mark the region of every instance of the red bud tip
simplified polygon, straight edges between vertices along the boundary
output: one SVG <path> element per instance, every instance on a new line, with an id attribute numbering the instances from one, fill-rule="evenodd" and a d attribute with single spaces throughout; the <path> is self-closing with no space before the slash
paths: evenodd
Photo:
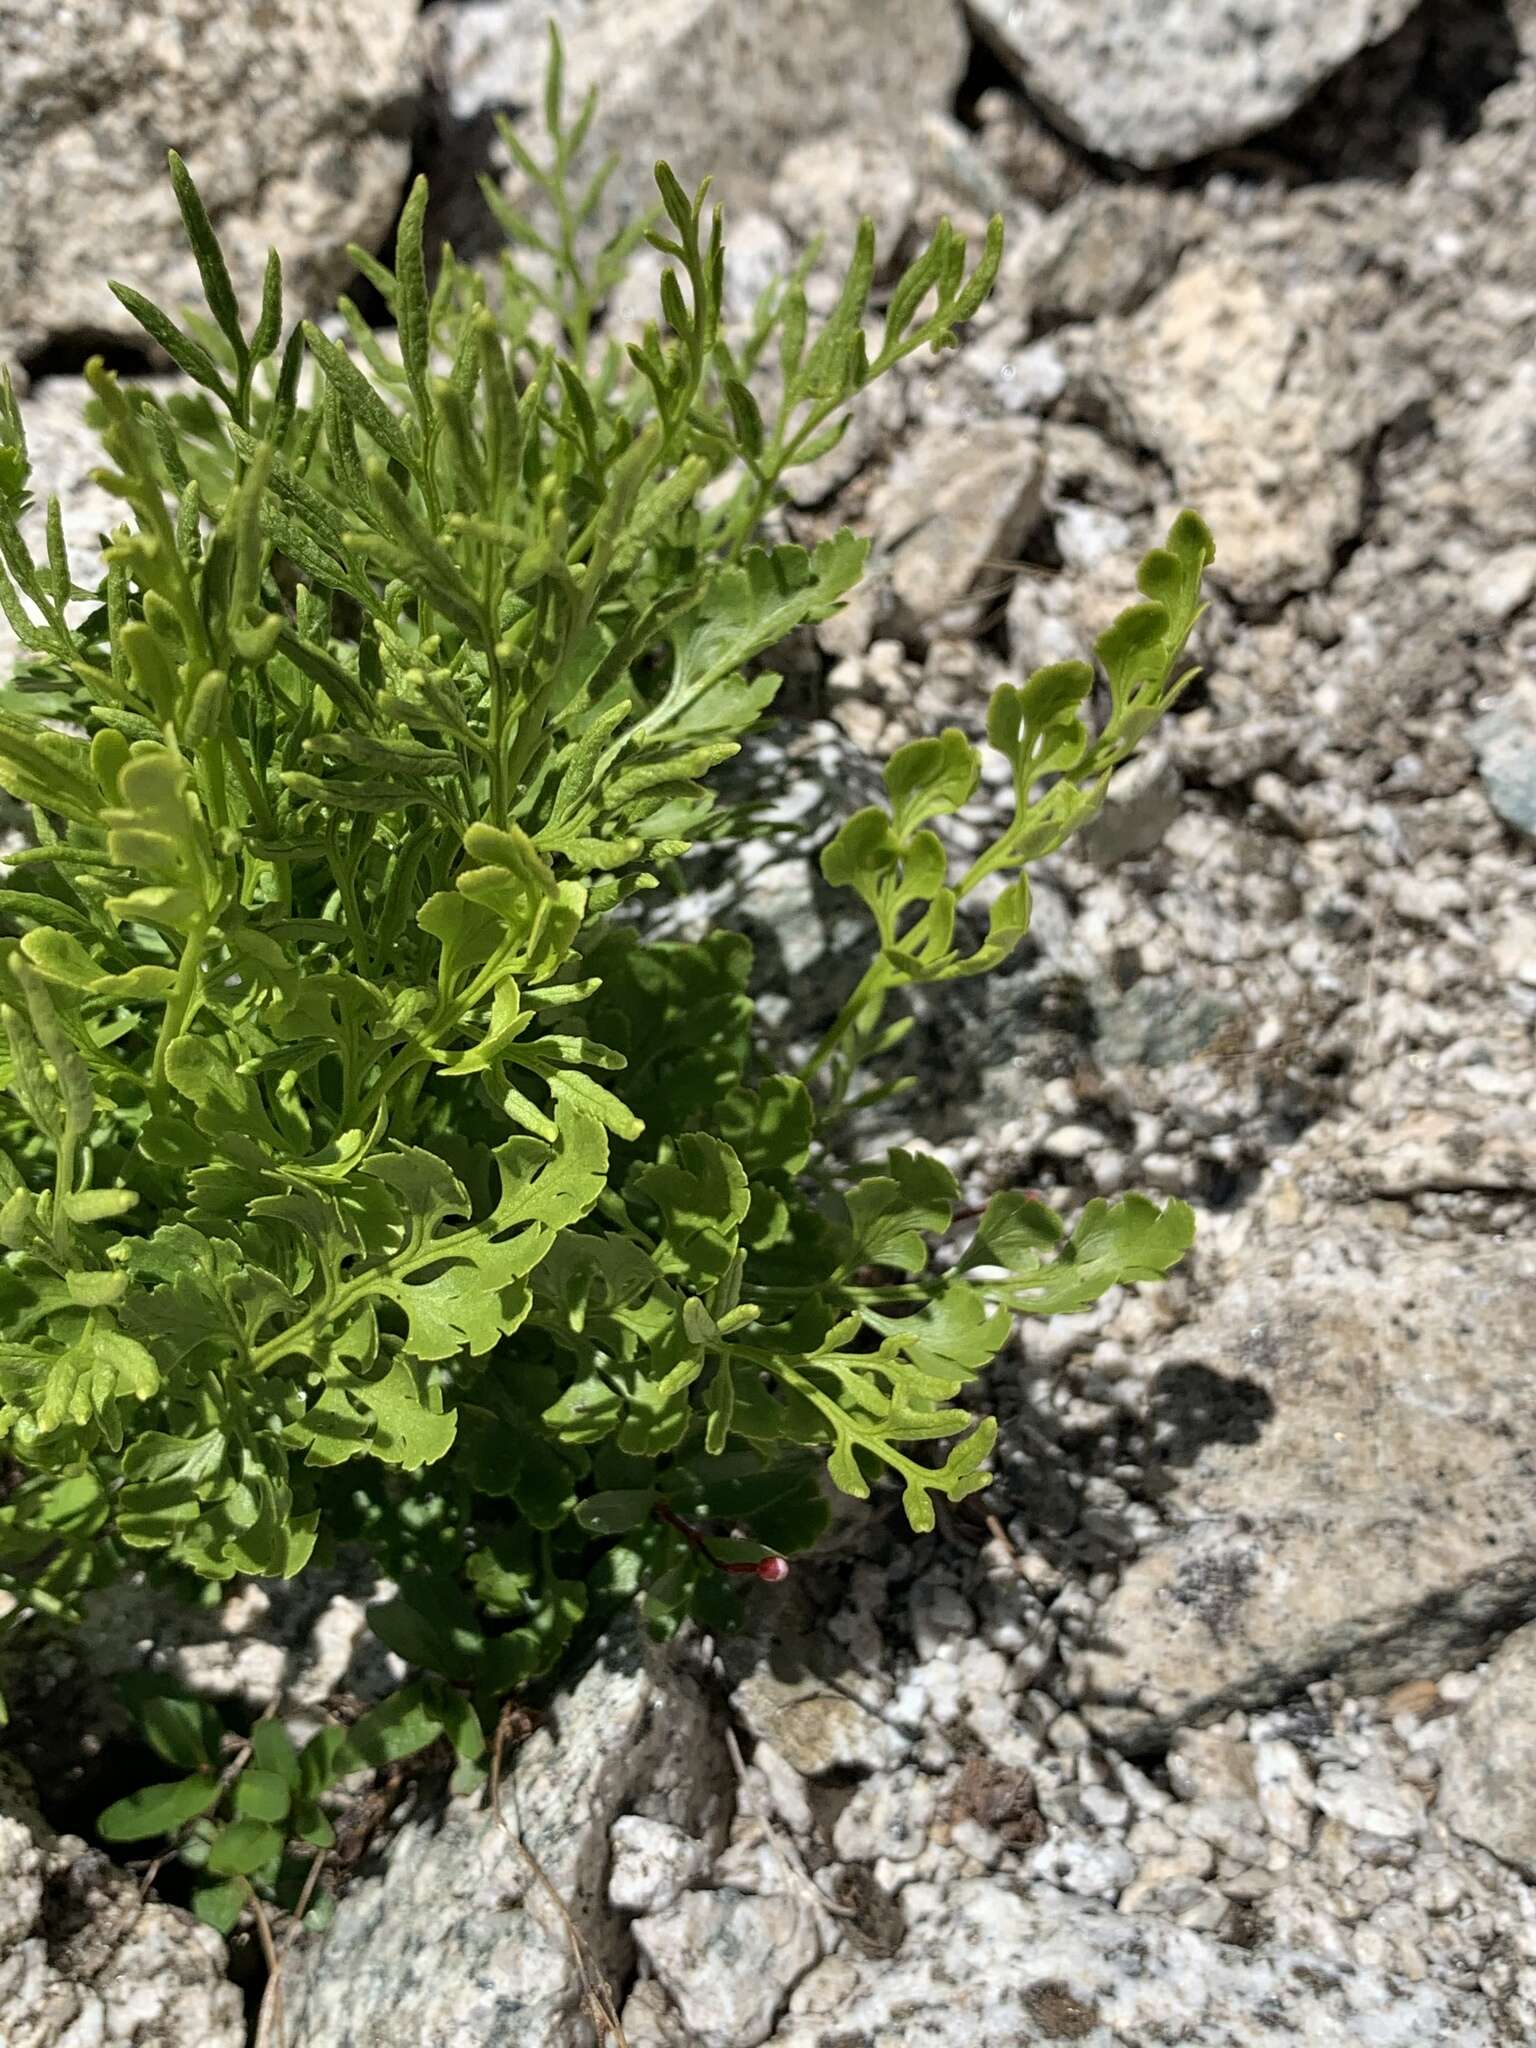
<path id="1" fill-rule="evenodd" d="M 756 1576 L 761 1580 L 768 1583 L 780 1583 L 788 1577 L 790 1569 L 788 1560 L 780 1556 L 764 1558 L 756 1567 Z"/>

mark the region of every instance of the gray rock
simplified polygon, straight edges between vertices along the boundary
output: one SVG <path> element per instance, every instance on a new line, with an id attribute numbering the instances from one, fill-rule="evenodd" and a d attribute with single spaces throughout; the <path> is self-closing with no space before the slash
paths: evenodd
<path id="1" fill-rule="evenodd" d="M 877 262 L 886 274 L 895 267 L 912 219 L 919 189 L 913 161 L 894 146 L 886 134 L 856 129 L 814 138 L 787 151 L 771 187 L 771 205 L 803 246 L 820 238 L 825 264 L 834 267 L 847 261 L 861 217 L 869 214 L 875 225 Z"/>
<path id="2" fill-rule="evenodd" d="M 1101 809 L 1082 833 L 1080 844 L 1084 854 L 1099 867 L 1108 868 L 1127 860 L 1141 859 L 1155 850 L 1183 806 L 1183 779 L 1167 748 L 1153 745 L 1126 762 L 1111 777 Z"/>
<path id="3" fill-rule="evenodd" d="M 1179 1730 L 1170 1744 L 1167 1763 L 1170 1785 L 1180 1799 L 1188 1801 L 1211 1800 L 1251 1801 L 1256 1794 L 1257 1782 L 1254 1753 L 1246 1743 L 1214 1729 Z"/>
<path id="4" fill-rule="evenodd" d="M 16 1714 L 8 1738 L 37 1783 L 85 1800 L 94 1796 L 99 1756 L 131 1731 L 115 1682 L 123 1673 L 158 1671 L 248 1717 L 276 1711 L 301 1743 L 327 1718 L 334 1695 L 372 1704 L 401 1684 L 406 1668 L 368 1629 L 366 1607 L 393 1591 L 359 1550 L 343 1549 L 334 1564 L 311 1568 L 292 1580 L 239 1580 L 227 1585 L 218 1604 L 204 1607 L 134 1573 L 87 1597 L 82 1622 L 65 1632 L 37 1631 L 25 1638 L 27 1654 L 7 1659 L 2 1681 Z M 114 1792 L 103 1789 L 98 1803 L 105 1804 Z"/>
<path id="5" fill-rule="evenodd" d="M 1115 1901 L 1137 1875 L 1137 1858 L 1123 1845 L 1115 1841 L 1060 1831 L 1053 1833 L 1031 1855 L 1028 1866 L 1031 1874 L 1075 1895 Z"/>
<path id="6" fill-rule="evenodd" d="M 644 1958 L 681 2017 L 696 2048 L 756 2048 L 768 2038 L 790 1992 L 821 1956 L 813 1907 L 798 1895 L 761 1896 L 723 1887 L 716 1890 L 687 1892 L 667 1912 L 635 1922 L 635 1938 Z"/>
<path id="7" fill-rule="evenodd" d="M 1518 1193 L 1536 1187 L 1536 1107 L 1490 1102 L 1466 1091 L 1446 1089 L 1438 1106 L 1399 1114 L 1374 1138 L 1367 1155 L 1353 1168 L 1352 1177 L 1372 1193 L 1400 1199 L 1422 1193 L 1451 1190 Z"/>
<path id="8" fill-rule="evenodd" d="M 1056 326 L 1134 312 L 1166 279 L 1197 231 L 1197 213 L 1183 197 L 1152 188 L 1092 186 L 1050 218 L 1032 254 L 1031 285 L 1035 326 Z"/>
<path id="9" fill-rule="evenodd" d="M 613 1859 L 608 1888 L 609 1903 L 622 1911 L 654 1913 L 671 1905 L 679 1892 L 703 1872 L 709 1860 L 706 1846 L 669 1822 L 636 1815 L 621 1815 L 610 1834 Z"/>
<path id="10" fill-rule="evenodd" d="M 347 1550 L 333 1564 L 310 1568 L 290 1581 L 246 1579 L 231 1583 L 216 1608 L 198 1606 L 133 1576 L 88 1599 L 84 1623 L 67 1640 L 83 1677 L 104 1685 L 124 1671 L 161 1670 L 210 1699 L 236 1702 L 252 1713 L 317 1714 L 337 1692 L 367 1701 L 380 1700 L 403 1681 L 406 1667 L 371 1634 L 366 1619 L 368 1606 L 394 1592 L 361 1551 Z"/>
<path id="11" fill-rule="evenodd" d="M 448 0 L 427 10 L 420 25 L 428 76 L 451 120 L 467 123 L 489 108 L 518 111 L 540 105 L 552 22 L 568 49 L 593 22 L 602 0 L 549 0 L 537 8 L 516 0 Z"/>
<path id="12" fill-rule="evenodd" d="M 1483 2000 L 1278 1947 L 1248 1954 L 1195 1931 L 1120 1912 L 1040 1886 L 1021 1891 L 1003 1882 L 977 1881 L 909 1887 L 903 1894 L 910 1930 L 901 1951 L 891 1960 L 867 1961 L 844 1951 L 823 1961 L 798 1987 L 773 2048 L 828 2048 L 855 2041 L 907 2048 L 1041 2048 L 1067 2041 L 1093 2048 L 1160 2039 L 1196 2042 L 1204 2048 L 1358 2048 L 1367 2040 L 1375 2048 L 1494 2048 L 1501 2035 Z"/>
<path id="13" fill-rule="evenodd" d="M 629 1923 L 606 1903 L 610 1831 L 623 1813 L 657 1819 L 719 1845 L 730 1766 L 701 1687 L 679 1659 L 655 1650 L 626 1627 L 609 1638 L 588 1670 L 554 1704 L 546 1724 L 520 1748 L 502 1793 L 503 1828 L 477 1797 L 407 1823 L 391 1845 L 385 1871 L 351 1886 L 326 1934 L 297 1948 L 284 1979 L 288 2048 L 500 2048 L 590 2048 L 586 1972 L 617 1986 L 631 1965 Z M 540 1882 L 520 1841 L 548 1878 Z M 584 1956 L 574 1953 L 572 1927 L 583 1944 Z"/>
<path id="14" fill-rule="evenodd" d="M 254 324 L 266 249 L 275 245 L 283 256 L 289 313 L 323 310 L 351 274 L 347 240 L 374 246 L 390 223 L 406 178 L 416 78 L 410 64 L 414 0 L 268 1 L 211 18 L 203 0 L 150 0 L 126 9 L 60 9 L 47 0 L 11 0 L 0 24 L 0 356 L 34 349 L 54 336 L 85 336 L 144 341 L 143 331 L 106 288 L 114 274 L 171 310 L 203 299 L 163 161 L 169 141 L 186 157 L 223 244 L 249 322 Z"/>
<path id="15" fill-rule="evenodd" d="M 756 0 L 656 0 L 640 9 L 623 0 L 568 1 L 556 11 L 567 39 L 567 80 L 573 101 L 595 83 L 602 99 L 588 146 L 594 160 L 615 151 L 621 159 L 607 198 L 615 214 L 655 203 L 651 166 L 664 157 L 687 187 L 710 175 L 717 197 L 733 207 L 759 202 L 789 147 L 857 124 L 871 133 L 903 133 L 924 111 L 947 111 L 967 60 L 963 21 L 950 0 Z M 542 7 L 530 10 L 522 0 L 475 0 L 436 7 L 429 18 L 430 68 L 453 119 L 465 122 L 495 107 L 518 113 L 538 105 L 543 74 Z"/>
<path id="16" fill-rule="evenodd" d="M 1315 1789 L 1305 1759 L 1295 1745 L 1283 1737 L 1271 1737 L 1254 1744 L 1254 1760 L 1257 1785 L 1257 1802 L 1265 1825 L 1276 1838 L 1294 1850 L 1306 1851 L 1311 1839 L 1312 1823 L 1310 1810 L 1315 1802 Z"/>
<path id="17" fill-rule="evenodd" d="M 1536 684 L 1524 678 L 1468 728 L 1468 738 L 1477 760 L 1480 776 L 1491 805 L 1504 821 L 1525 834 L 1536 837 Z"/>
<path id="18" fill-rule="evenodd" d="M 1106 1065 L 1160 1067 L 1187 1062 L 1213 1041 L 1236 1013 L 1232 1005 L 1175 975 L 1143 977 L 1121 996 L 1109 988 L 1094 987 L 1089 993 L 1094 1006 L 1096 1056 Z"/>
<path id="19" fill-rule="evenodd" d="M 1536 592 L 1536 545 L 1524 544 L 1506 549 L 1489 559 L 1483 567 L 1472 595 L 1473 604 L 1482 619 L 1492 626 L 1505 624 L 1525 607 Z"/>
<path id="20" fill-rule="evenodd" d="M 809 463 L 789 470 L 784 484 L 791 502 L 802 508 L 825 507 L 877 459 L 886 456 L 901 439 L 909 419 L 908 385 L 900 376 L 882 378 L 861 393 L 851 412 L 850 425 L 837 444 Z M 867 580 L 852 593 L 843 610 L 817 628 L 818 634 L 846 616 L 859 612 L 878 588 Z M 873 323 L 866 322 L 866 334 L 873 335 Z M 874 634 L 873 622 L 861 645 Z M 878 621 L 878 611 L 871 614 L 872 621 Z M 854 523 L 862 528 L 862 518 Z"/>
<path id="21" fill-rule="evenodd" d="M 913 142 L 920 171 L 940 191 L 989 217 L 994 213 L 1011 213 L 1017 223 L 1021 211 L 1018 198 L 968 130 L 949 113 L 934 111 L 921 116 Z"/>
<path id="22" fill-rule="evenodd" d="M 1042 471 L 1038 429 L 1026 419 L 992 420 L 959 430 L 947 424 L 921 428 L 899 455 L 870 503 L 868 516 L 898 614 L 918 636 L 972 625 L 1006 587 L 1019 546 L 1040 512 Z"/>
<path id="23" fill-rule="evenodd" d="M 1169 283 L 1129 320 L 1103 320 L 1094 331 L 1092 386 L 1126 447 L 1152 449 L 1162 459 L 1182 500 L 1197 507 L 1219 539 L 1212 579 L 1242 602 L 1268 605 L 1330 581 L 1340 545 L 1359 531 L 1363 507 L 1362 450 L 1370 435 L 1369 406 L 1351 398 L 1351 376 L 1333 307 L 1315 293 L 1311 305 L 1281 295 L 1240 256 L 1207 249 L 1189 253 Z"/>
<path id="24" fill-rule="evenodd" d="M 1536 396 L 1536 366 L 1523 357 L 1515 362 L 1508 375 L 1480 386 L 1477 398 L 1454 423 L 1461 461 L 1461 480 L 1473 503 L 1480 526 L 1494 539 L 1519 543 L 1530 539 L 1529 497 L 1536 468 L 1536 433 L 1531 416 Z"/>
<path id="25" fill-rule="evenodd" d="M 1399 1840 L 1412 1840 L 1424 1828 L 1425 1810 L 1423 1799 L 1411 1786 L 1395 1783 L 1383 1769 L 1353 1769 L 1330 1764 L 1320 1771 L 1315 1789 L 1316 1805 L 1325 1816 L 1342 1821 L 1357 1833 Z"/>
<path id="26" fill-rule="evenodd" d="M 75 1836 L 58 1836 L 43 1822 L 19 1773 L 0 1758 L 0 2035 L 7 2048 L 244 2048 L 246 2032 L 241 1994 L 224 1976 L 224 1944 L 217 1935 L 177 1907 L 140 1900 L 137 1882 Z"/>
<path id="27" fill-rule="evenodd" d="M 1041 108 L 1073 138 L 1092 150 L 1145 169 L 1186 162 L 1278 124 L 1355 54 L 1392 34 L 1412 13 L 1418 0 L 1242 0 L 1219 8 L 1209 0 L 966 0 L 974 22 Z"/>
<path id="28" fill-rule="evenodd" d="M 1512 1634 L 1493 1656 L 1480 1687 L 1460 1712 L 1443 1755 L 1437 1814 L 1457 1835 L 1482 1846 L 1529 1877 L 1536 1877 L 1536 1632 L 1536 1625 L 1529 1625 Z"/>
<path id="29" fill-rule="evenodd" d="M 1068 385 L 1067 369 L 1053 339 L 1047 336 L 1025 346 L 1022 327 L 1000 322 L 979 335 L 960 359 L 954 380 L 957 390 L 961 377 L 977 396 L 976 403 L 983 416 L 1047 413 Z"/>
<path id="30" fill-rule="evenodd" d="M 771 1669 L 759 1668 L 751 1671 L 732 1694 L 732 1707 L 749 1731 L 771 1743 L 783 1758 L 804 1777 L 816 1779 L 838 1771 L 873 1772 L 892 1768 L 903 1760 L 909 1746 L 900 1732 L 834 1683 L 807 1671 L 795 1677 L 781 1677 Z"/>
<path id="31" fill-rule="evenodd" d="M 636 1985 L 625 2005 L 622 2017 L 624 2036 L 629 2048 L 697 2048 L 697 2044 L 685 2033 L 683 2025 L 660 1982 L 653 1978 L 644 1978 Z"/>
<path id="32" fill-rule="evenodd" d="M 911 1767 L 875 1776 L 857 1787 L 835 1822 L 833 1844 L 838 1858 L 845 1862 L 912 1862 L 923 1850 L 939 1803 L 934 1778 Z"/>
<path id="33" fill-rule="evenodd" d="M 733 214 L 725 255 L 724 310 L 727 322 L 749 326 L 765 292 L 778 285 L 793 267 L 794 253 L 788 234 L 776 216 L 759 210 Z M 644 321 L 656 318 L 657 292 L 653 289 L 644 313 Z"/>
<path id="34" fill-rule="evenodd" d="M 1536 1599 L 1536 1489 L 1510 1446 L 1527 1441 L 1536 1422 L 1528 1337 L 1536 1317 L 1536 1255 L 1528 1244 L 1412 1238 L 1354 1212 L 1314 1229 L 1257 1228 L 1213 1296 L 1165 1354 L 1152 1399 L 1160 1455 L 1151 1476 L 1172 1532 L 1133 1560 L 1095 1621 L 1094 1646 L 1077 1659 L 1071 1676 L 1085 1715 L 1101 1733 L 1130 1749 L 1229 1708 L 1287 1698 L 1320 1671 L 1371 1692 L 1464 1660 Z"/>

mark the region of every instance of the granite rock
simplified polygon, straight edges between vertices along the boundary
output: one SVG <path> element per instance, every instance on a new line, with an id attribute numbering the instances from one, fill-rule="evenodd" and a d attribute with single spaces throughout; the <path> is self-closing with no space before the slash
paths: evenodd
<path id="1" fill-rule="evenodd" d="M 767 2040 L 791 1990 L 821 1956 L 814 1911 L 804 1898 L 783 1892 L 764 1897 L 723 1886 L 715 1890 L 687 1892 L 665 1911 L 635 1923 L 635 1940 L 652 1973 L 666 1990 L 697 2048 L 756 2048 Z"/>
<path id="2" fill-rule="evenodd" d="M 219 1604 L 205 1607 L 133 1573 L 86 1597 L 82 1621 L 73 1629 L 22 1638 L 27 1653 L 7 1656 L 0 1679 L 15 1711 L 8 1737 L 18 1758 L 52 1797 L 90 1802 L 117 1743 L 130 1737 L 130 1724 L 115 1681 L 128 1672 L 156 1671 L 249 1717 L 276 1711 L 300 1743 L 328 1717 L 337 1699 L 371 1705 L 400 1685 L 406 1668 L 368 1629 L 367 1606 L 392 1592 L 361 1551 L 342 1547 L 334 1561 L 289 1580 L 232 1581 Z M 114 1796 L 101 1785 L 99 1805 Z"/>
<path id="3" fill-rule="evenodd" d="M 396 1834 L 383 1873 L 352 1884 L 327 1932 L 296 1949 L 285 1986 L 288 2048 L 499 2048 L 588 2048 L 591 2038 L 584 1993 L 587 1970 L 617 1985 L 630 1967 L 632 1944 L 627 1920 L 607 1899 L 611 1830 L 625 1813 L 667 1822 L 689 1836 L 720 1842 L 729 1763 L 700 1683 L 684 1664 L 626 1628 L 607 1638 L 590 1667 L 554 1702 L 546 1722 L 518 1751 L 502 1793 L 503 1827 L 486 1811 L 483 1794 L 411 1820 Z M 573 1951 L 572 1926 L 584 1945 L 584 1960 Z M 541 1883 L 521 1843 L 548 1879 Z"/>
<path id="4" fill-rule="evenodd" d="M 875 224 L 877 265 L 887 274 L 897 265 L 917 201 L 918 181 L 913 161 L 882 132 L 856 129 L 815 137 L 788 150 L 779 166 L 770 192 L 771 206 L 803 247 L 820 239 L 824 262 L 833 266 L 846 261 L 862 216 L 869 215 Z"/>
<path id="5" fill-rule="evenodd" d="M 1527 836 L 1536 839 L 1536 683 L 1523 678 L 1469 727 L 1468 738 L 1477 759 L 1482 785 L 1493 808 L 1506 823 Z"/>
<path id="6" fill-rule="evenodd" d="M 1117 769 L 1110 779 L 1102 807 L 1082 833 L 1083 854 L 1098 866 L 1106 868 L 1150 854 L 1157 848 L 1169 826 L 1183 809 L 1183 781 L 1167 749 L 1151 745 Z"/>
<path id="7" fill-rule="evenodd" d="M 1437 1814 L 1459 1837 L 1479 1844 L 1529 1877 L 1536 1877 L 1536 1625 L 1527 1625 L 1509 1636 L 1494 1655 L 1475 1695 L 1460 1711 L 1444 1753 Z"/>
<path id="8" fill-rule="evenodd" d="M 415 0 L 276 0 L 211 16 L 203 0 L 146 0 L 129 8 L 58 8 L 46 0 L 10 0 L 0 24 L 0 358 L 36 350 L 55 338 L 121 340 L 148 347 L 144 333 L 106 287 L 115 274 L 170 310 L 204 302 L 164 163 L 168 144 L 184 155 L 224 246 L 237 291 L 254 323 L 268 245 L 282 253 L 289 314 L 324 311 L 352 273 L 346 242 L 374 246 L 385 233 L 402 195 L 418 83 L 411 56 Z"/>
<path id="9" fill-rule="evenodd" d="M 871 499 L 868 511 L 877 561 L 898 618 L 920 639 L 976 621 L 996 603 L 995 593 L 1006 588 L 1019 547 L 1040 512 L 1042 473 L 1038 429 L 1027 419 L 985 421 L 957 430 L 946 423 L 923 427 L 898 454 L 889 473 Z"/>
<path id="10" fill-rule="evenodd" d="M 900 1732 L 841 1687 L 810 1672 L 781 1677 L 769 1668 L 752 1671 L 732 1694 L 732 1706 L 750 1732 L 770 1742 L 780 1755 L 805 1778 L 819 1778 L 842 1772 L 863 1773 L 892 1767 L 904 1758 L 908 1745 Z"/>
<path id="11" fill-rule="evenodd" d="M 1210 248 L 1188 253 L 1167 285 L 1129 319 L 1100 321 L 1093 332 L 1092 388 L 1124 446 L 1155 451 L 1183 502 L 1198 506 L 1219 541 L 1211 579 L 1239 601 L 1265 607 L 1330 581 L 1341 545 L 1359 531 L 1364 505 L 1363 451 L 1370 437 L 1370 407 L 1351 398 L 1351 374 L 1336 311 L 1324 290 L 1313 289 L 1309 303 L 1286 297 L 1241 255 Z"/>
<path id="12" fill-rule="evenodd" d="M 651 1914 L 669 1907 L 679 1892 L 706 1869 L 709 1860 L 706 1846 L 671 1823 L 635 1814 L 620 1815 L 611 1832 L 612 1864 L 608 1888 L 609 1903 L 622 1911 Z"/>
<path id="13" fill-rule="evenodd" d="M 1049 218 L 1032 251 L 1030 290 L 1035 326 L 1048 328 L 1132 313 L 1165 282 L 1187 246 L 1198 237 L 1200 214 L 1184 197 L 1148 187 L 1095 185 L 1072 199 Z"/>
<path id="14" fill-rule="evenodd" d="M 1163 1416 L 1153 1480 L 1169 1532 L 1128 1564 L 1071 1676 L 1085 1717 L 1119 1745 L 1130 1750 L 1231 1707 L 1280 1699 L 1323 1671 L 1366 1689 L 1384 1688 L 1475 1650 L 1500 1623 L 1536 1605 L 1536 1470 L 1522 1451 L 1536 1421 L 1527 1367 L 1529 1330 L 1536 1318 L 1536 1256 L 1523 1244 L 1419 1241 L 1356 1214 L 1310 1231 L 1279 1226 L 1254 1238 L 1163 1358 L 1152 1399 Z"/>
<path id="15" fill-rule="evenodd" d="M 1187 162 L 1276 125 L 1355 54 L 1386 38 L 1411 15 L 1417 0 L 1246 0 L 1214 10 L 1207 0 L 966 0 L 974 23 L 1043 111 L 1082 146 L 1144 169 Z"/>
<path id="16" fill-rule="evenodd" d="M 76 1836 L 59 1836 L 44 1823 L 19 1772 L 0 1758 L 0 2035 L 7 2048 L 244 2048 L 246 2029 L 241 1994 L 224 1976 L 224 1942 L 177 1906 L 141 1901 L 136 1882 Z"/>
<path id="17" fill-rule="evenodd" d="M 1307 1953 L 1275 1947 L 1251 1956 L 1202 1934 L 1035 1886 L 1025 1889 L 977 1878 L 944 1887 L 917 1884 L 904 1893 L 910 1931 L 897 1957 L 871 1962 L 844 1952 L 826 1959 L 800 1983 L 772 2048 L 829 2048 L 856 2040 L 873 2048 L 1035 2048 L 1071 2040 L 1082 2048 L 1112 2048 L 1131 2041 L 1197 2041 L 1200 2048 L 1354 2048 L 1421 2048 L 1430 2040 L 1449 2048 L 1494 2048 L 1500 2036 L 1480 1999 L 1389 1979 L 1379 1971 L 1344 1967 Z"/>

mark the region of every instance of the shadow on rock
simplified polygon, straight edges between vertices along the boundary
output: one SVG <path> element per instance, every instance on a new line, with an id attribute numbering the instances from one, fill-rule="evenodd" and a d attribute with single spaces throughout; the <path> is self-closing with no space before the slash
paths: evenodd
<path id="1" fill-rule="evenodd" d="M 1315 184 L 1355 178 L 1400 184 L 1412 177 L 1438 143 L 1460 143 L 1481 128 L 1486 100 L 1516 75 L 1521 55 L 1507 0 L 1428 0 L 1393 37 L 1360 52 L 1286 121 L 1237 149 L 1205 159 L 1191 171 L 1202 183 L 1214 171 L 1231 171 L 1242 177 L 1279 178 L 1290 184 Z"/>
<path id="2" fill-rule="evenodd" d="M 1272 1398 L 1256 1381 L 1235 1375 L 1227 1376 L 1200 1362 L 1172 1363 L 1158 1374 L 1151 1391 L 1148 1424 L 1153 1456 L 1149 1462 L 1148 1479 L 1153 1482 L 1160 1468 L 1186 1468 L 1194 1463 L 1203 1449 L 1212 1444 L 1250 1445 L 1257 1442 L 1276 1411 Z"/>

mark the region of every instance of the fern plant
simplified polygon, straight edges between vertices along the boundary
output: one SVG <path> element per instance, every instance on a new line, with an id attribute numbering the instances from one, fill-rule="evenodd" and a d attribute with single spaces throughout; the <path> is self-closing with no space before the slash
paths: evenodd
<path id="1" fill-rule="evenodd" d="M 1005 1191 L 941 1262 L 958 1191 L 942 1163 L 906 1150 L 850 1170 L 826 1143 L 869 1064 L 891 1061 L 901 990 L 995 966 L 1028 929 L 1027 867 L 1093 816 L 1111 772 L 1179 693 L 1211 538 L 1189 513 L 1142 565 L 1139 598 L 1096 643 L 1111 709 L 1096 733 L 1083 720 L 1095 668 L 1069 661 L 996 692 L 988 737 L 1011 767 L 1015 816 L 980 857 L 957 868 L 938 829 L 976 790 L 979 753 L 958 730 L 906 745 L 885 766 L 886 803 L 853 816 L 823 853 L 824 874 L 869 906 L 871 960 L 844 1011 L 798 1072 L 773 1071 L 757 1049 L 746 942 L 724 929 L 695 944 L 646 942 L 634 905 L 712 824 L 709 777 L 769 709 L 778 679 L 755 666 L 793 628 L 828 617 L 859 579 L 866 545 L 846 531 L 810 550 L 758 538 L 788 470 L 826 451 L 864 386 L 918 349 L 951 347 L 997 273 L 999 221 L 974 267 L 946 222 L 872 315 L 873 228 L 863 224 L 834 311 L 813 323 L 799 276 L 767 295 L 748 333 L 725 332 L 721 219 L 658 165 L 661 318 L 628 346 L 601 331 L 601 302 L 634 239 L 582 254 L 597 189 L 570 182 L 591 106 L 567 122 L 554 44 L 547 103 L 554 230 L 518 230 L 543 270 L 506 263 L 498 298 L 445 248 L 429 282 L 421 182 L 404 208 L 392 270 L 356 252 L 396 321 L 396 352 L 344 305 L 341 328 L 285 327 L 278 257 L 249 325 L 189 172 L 169 163 L 208 309 L 180 320 L 115 286 L 191 387 L 163 399 L 90 365 L 110 489 L 124 504 L 94 592 L 74 586 L 54 499 L 41 561 L 21 537 L 28 473 L 19 414 L 0 410 L 0 606 L 32 657 L 0 709 L 0 784 L 32 809 L 33 837 L 0 889 L 0 1243 L 1 1578 L 12 1616 L 72 1613 L 85 1587 L 138 1559 L 199 1575 L 293 1574 L 343 1539 L 368 1541 L 404 1590 L 376 1620 L 386 1640 L 484 1705 L 550 1667 L 579 1626 L 645 1586 L 652 1620 L 728 1622 L 737 1577 L 812 1542 L 825 1517 L 822 1477 L 858 1498 L 893 1476 L 914 1530 L 984 1483 L 994 1427 L 956 1402 L 1006 1339 L 1012 1315 L 1079 1311 L 1114 1285 L 1162 1276 L 1191 1241 L 1183 1204 L 1094 1200 L 1071 1226 L 1036 1199 Z M 985 884 L 985 929 L 965 910 Z"/>

